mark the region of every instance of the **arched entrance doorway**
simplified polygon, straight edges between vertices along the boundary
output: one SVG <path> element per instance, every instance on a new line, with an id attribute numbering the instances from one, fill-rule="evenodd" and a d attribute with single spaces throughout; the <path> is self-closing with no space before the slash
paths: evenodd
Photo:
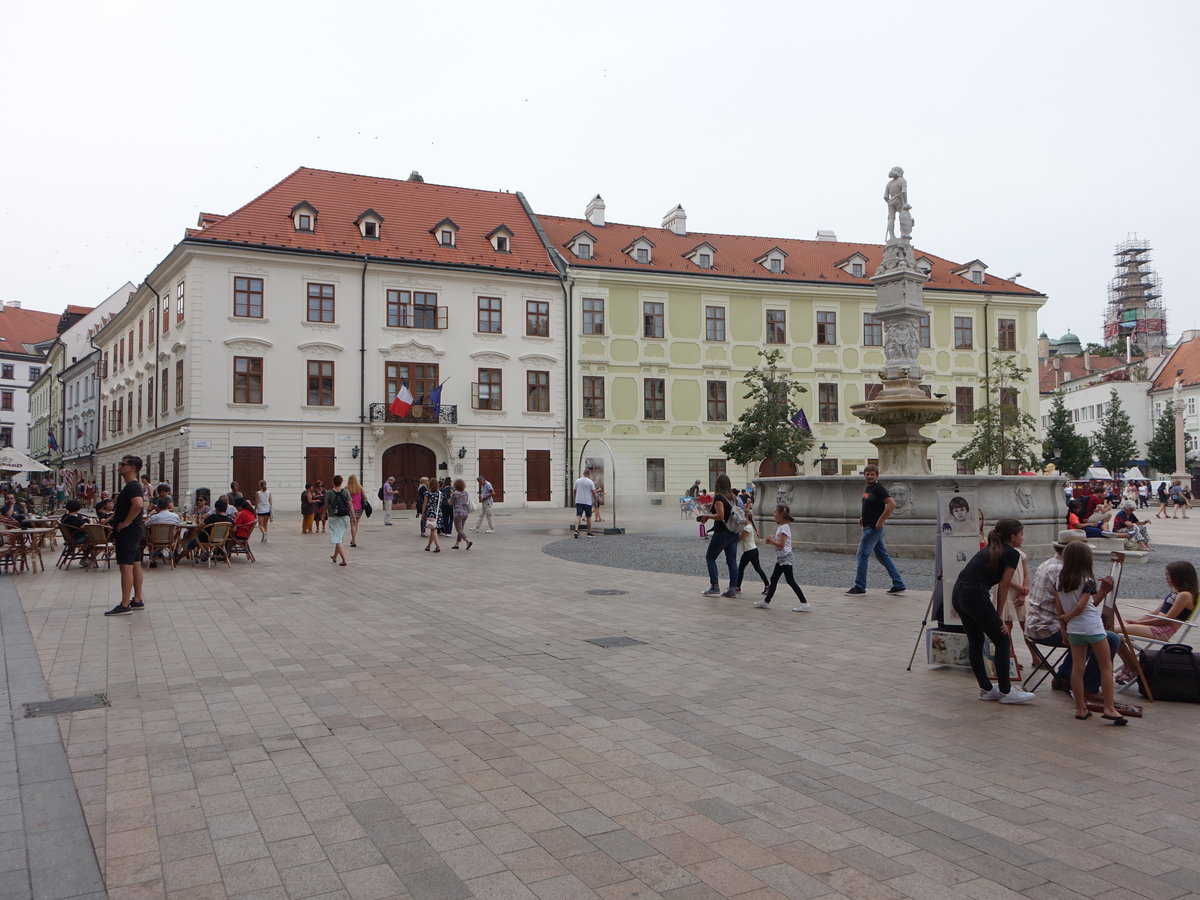
<path id="1" fill-rule="evenodd" d="M 795 464 L 787 461 L 769 460 L 764 460 L 759 467 L 759 473 L 760 477 L 780 477 L 795 476 L 797 471 Z"/>
<path id="2" fill-rule="evenodd" d="M 382 479 L 395 475 L 396 480 L 394 488 L 396 492 L 394 507 L 409 509 L 414 508 L 420 477 L 437 477 L 436 456 L 432 450 L 421 445 L 405 443 L 392 446 L 384 452 L 382 460 Z"/>

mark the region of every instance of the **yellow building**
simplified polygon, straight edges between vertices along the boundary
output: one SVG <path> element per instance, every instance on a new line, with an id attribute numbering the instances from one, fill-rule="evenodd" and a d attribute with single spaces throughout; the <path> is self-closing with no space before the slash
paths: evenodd
<path id="1" fill-rule="evenodd" d="M 606 223 L 603 201 L 597 196 L 582 219 L 538 216 L 563 269 L 569 316 L 571 392 L 568 414 L 573 438 L 567 455 L 576 466 L 580 453 L 600 468 L 609 493 L 644 493 L 653 501 L 673 502 L 697 478 L 710 486 L 718 473 L 726 470 L 736 485 L 749 481 L 757 471 L 728 462 L 719 450 L 727 430 L 745 408 L 743 376 L 760 361 L 759 350 L 782 349 L 784 370 L 808 389 L 802 401 L 817 446 L 826 445 L 824 460 L 816 448 L 796 468 L 803 475 L 853 474 L 876 455 L 869 439 L 883 432 L 851 416 L 849 409 L 876 391 L 884 358 L 882 324 L 874 318 L 875 292 L 870 277 L 881 261 L 882 245 L 843 243 L 827 232 L 808 240 L 687 232 L 685 210 L 676 206 L 658 228 Z M 924 298 L 929 314 L 920 335 L 926 391 L 955 401 L 955 412 L 926 431 L 938 440 L 930 452 L 933 475 L 964 471 L 951 455 L 971 437 L 970 413 L 985 401 L 980 382 L 985 346 L 1015 354 L 1020 365 L 1036 367 L 1037 311 L 1048 298 L 1019 284 L 990 276 L 980 260 L 960 264 L 917 250 L 917 263 L 929 276 Z M 1037 416 L 1037 380 L 1029 380 L 1017 400 L 1022 409 Z"/>

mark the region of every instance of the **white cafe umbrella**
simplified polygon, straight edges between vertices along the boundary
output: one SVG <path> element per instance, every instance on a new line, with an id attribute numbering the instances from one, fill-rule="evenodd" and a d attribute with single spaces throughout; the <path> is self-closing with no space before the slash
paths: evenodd
<path id="1" fill-rule="evenodd" d="M 1141 471 L 1138 467 L 1131 467 L 1121 476 L 1125 481 L 1132 480 L 1147 480 L 1146 476 Z"/>
<path id="2" fill-rule="evenodd" d="M 0 449 L 0 471 L 20 472 L 33 471 L 43 471 L 48 470 L 48 466 L 33 459 L 9 447 Z"/>

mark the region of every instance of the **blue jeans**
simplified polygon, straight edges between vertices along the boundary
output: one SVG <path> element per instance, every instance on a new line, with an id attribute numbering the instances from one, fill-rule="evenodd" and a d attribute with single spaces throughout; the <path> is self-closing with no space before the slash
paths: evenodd
<path id="1" fill-rule="evenodd" d="M 872 553 L 884 567 L 890 577 L 893 589 L 904 589 L 905 585 L 903 579 L 888 553 L 884 540 L 884 530 L 864 526 L 857 551 L 857 566 L 854 587 L 865 591 L 867 583 L 867 566 Z"/>
<path id="2" fill-rule="evenodd" d="M 1094 652 L 1096 645 L 1090 645 L 1084 673 L 1084 686 L 1085 692 L 1097 694 L 1100 690 L 1100 676 L 1098 663 Z M 1068 652 L 1056 673 L 1057 678 L 1069 684 L 1071 678 L 1073 663 L 1072 653 Z M 1043 639 L 1031 639 L 1033 643 L 1048 647 L 1065 647 L 1060 631 L 1055 633 Z M 1106 635 L 1111 657 L 1116 655 L 1120 644 L 1120 636 L 1108 630 Z"/>
<path id="3" fill-rule="evenodd" d="M 719 586 L 719 577 L 716 559 L 724 553 L 730 576 L 730 589 L 734 588 L 737 584 L 736 549 L 740 536 L 723 530 L 712 532 L 706 554 L 706 561 L 711 585 Z"/>

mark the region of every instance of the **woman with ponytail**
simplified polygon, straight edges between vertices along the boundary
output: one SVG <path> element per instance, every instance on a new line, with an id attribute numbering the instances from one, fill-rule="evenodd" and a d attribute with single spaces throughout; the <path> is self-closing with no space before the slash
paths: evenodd
<path id="1" fill-rule="evenodd" d="M 1000 613 L 1007 603 L 1011 592 L 1018 589 L 1012 583 L 1020 562 L 1019 549 L 1023 542 L 1024 527 L 1018 519 L 1004 518 L 988 533 L 987 544 L 963 568 L 953 588 L 952 605 L 961 620 L 968 639 L 970 665 L 980 687 L 979 699 L 1012 704 L 1029 702 L 1035 694 L 1010 686 L 1009 659 L 1011 650 L 1010 625 L 1002 620 Z M 988 677 L 983 656 L 985 637 L 992 641 L 995 652 L 994 661 L 998 685 L 994 686 Z M 998 585 L 994 604 L 990 588 Z"/>

